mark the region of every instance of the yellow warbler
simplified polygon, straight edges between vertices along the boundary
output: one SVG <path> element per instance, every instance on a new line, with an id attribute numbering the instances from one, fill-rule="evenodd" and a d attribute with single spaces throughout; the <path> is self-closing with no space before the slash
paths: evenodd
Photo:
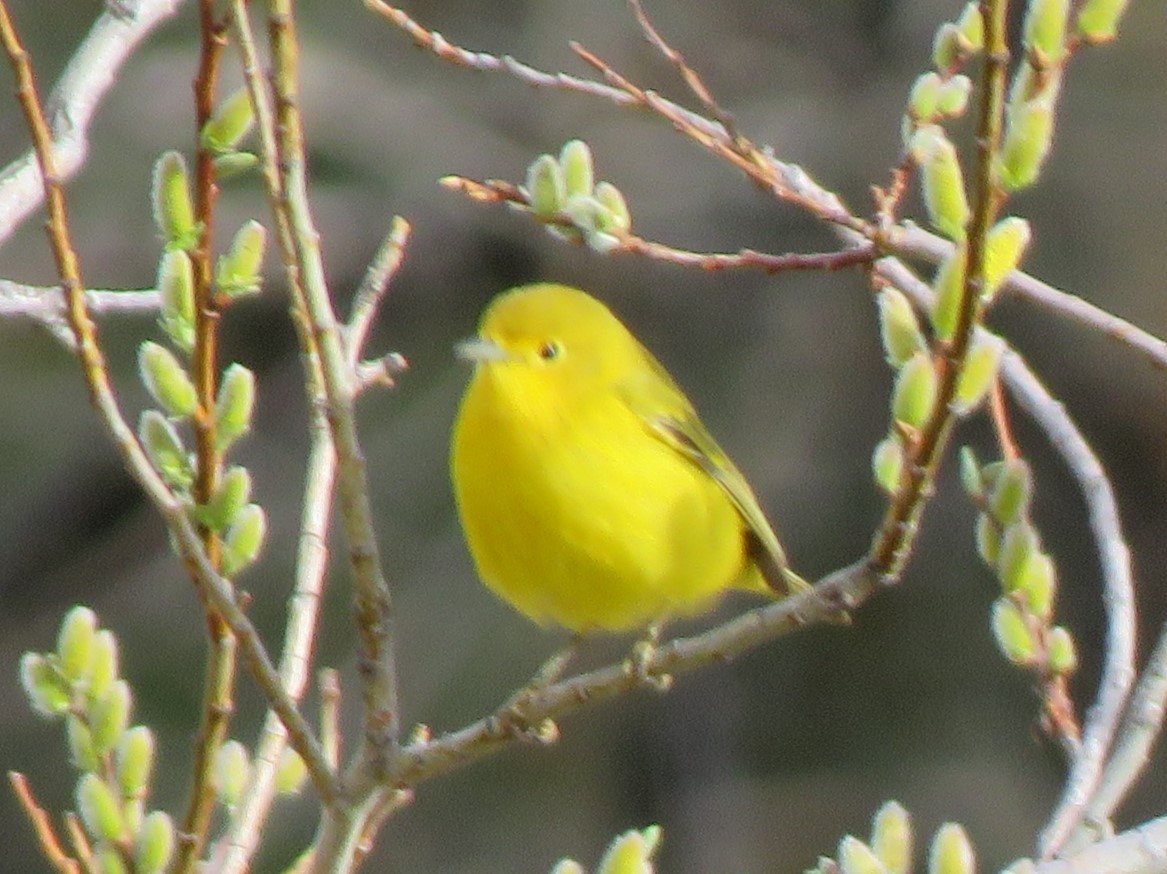
<path id="1" fill-rule="evenodd" d="M 747 482 L 703 426 L 690 402 L 662 367 L 602 303 L 581 291 L 557 284 L 537 284 L 513 289 L 496 297 L 482 316 L 478 338 L 461 342 L 456 352 L 476 365 L 454 427 L 451 466 L 455 494 L 467 540 L 481 579 L 498 595 L 536 623 L 555 623 L 574 632 L 641 628 L 674 616 L 698 613 L 729 587 L 779 596 L 805 590 L 809 584 L 788 568 L 784 552 Z"/>

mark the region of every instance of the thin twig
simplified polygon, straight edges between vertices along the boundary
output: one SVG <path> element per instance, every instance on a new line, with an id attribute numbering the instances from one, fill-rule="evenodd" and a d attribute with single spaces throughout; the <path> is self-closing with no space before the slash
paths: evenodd
<path id="1" fill-rule="evenodd" d="M 1064 858 L 1039 861 L 1031 868 L 1019 867 L 1010 870 L 1026 871 L 1030 874 L 1127 874 L 1167 874 L 1167 817 L 1159 817 L 1127 831 L 1081 848 Z"/>
<path id="2" fill-rule="evenodd" d="M 391 281 L 401 266 L 411 230 L 409 223 L 403 217 L 395 216 L 388 232 L 368 268 L 354 299 L 349 320 L 345 327 L 345 341 L 349 366 L 355 370 L 359 364 L 363 347 L 374 318 Z"/>
<path id="3" fill-rule="evenodd" d="M 66 830 L 79 860 L 87 874 L 102 874 L 94 857 L 91 844 L 87 835 L 77 816 L 74 812 L 70 811 L 64 815 Z"/>
<path id="4" fill-rule="evenodd" d="M 69 178 L 82 166 L 87 156 L 89 127 L 99 104 L 116 80 L 119 70 L 146 37 L 177 12 L 186 0 L 136 0 L 131 15 L 116 14 L 108 4 L 70 59 L 48 101 L 53 113 L 48 121 L 56 170 L 62 180 Z M 43 203 L 44 189 L 36 152 L 31 150 L 0 171 L 0 242 L 6 240 Z"/>
<path id="5" fill-rule="evenodd" d="M 49 816 L 36 801 L 25 774 L 9 770 L 8 776 L 14 792 L 31 823 L 40 843 L 42 852 L 51 865 L 62 874 L 76 874 L 80 869 L 79 863 L 64 851 L 56 834 Z"/>

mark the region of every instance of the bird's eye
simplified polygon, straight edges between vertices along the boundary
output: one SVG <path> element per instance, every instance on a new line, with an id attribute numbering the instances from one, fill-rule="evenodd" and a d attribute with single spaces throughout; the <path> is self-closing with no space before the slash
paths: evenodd
<path id="1" fill-rule="evenodd" d="M 553 341 L 549 341 L 542 344 L 538 350 L 538 356 L 545 361 L 552 361 L 559 357 L 562 351 L 560 345 Z"/>

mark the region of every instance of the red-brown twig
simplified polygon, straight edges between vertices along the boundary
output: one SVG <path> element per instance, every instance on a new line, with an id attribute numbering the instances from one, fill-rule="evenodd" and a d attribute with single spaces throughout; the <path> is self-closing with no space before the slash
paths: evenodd
<path id="1" fill-rule="evenodd" d="M 64 851 L 56 834 L 49 816 L 37 803 L 25 775 L 11 770 L 7 776 L 20 803 L 30 820 L 40 842 L 43 854 L 53 867 L 62 874 L 77 874 L 80 869 L 79 863 Z"/>

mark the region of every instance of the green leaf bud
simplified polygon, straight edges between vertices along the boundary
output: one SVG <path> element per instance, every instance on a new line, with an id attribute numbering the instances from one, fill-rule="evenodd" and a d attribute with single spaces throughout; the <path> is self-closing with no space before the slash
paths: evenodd
<path id="1" fill-rule="evenodd" d="M 628 232 L 631 227 L 631 216 L 623 194 L 612 184 L 602 180 L 595 187 L 594 196 L 603 208 L 603 220 L 601 224 L 601 230 L 607 231 Z"/>
<path id="2" fill-rule="evenodd" d="M 27 652 L 22 655 L 20 662 L 20 678 L 22 687 L 34 710 L 44 716 L 51 717 L 57 716 L 67 711 L 71 702 L 71 694 L 67 683 L 56 668 L 43 656 L 37 653 Z"/>
<path id="3" fill-rule="evenodd" d="M 285 747 L 282 751 L 276 775 L 275 782 L 277 792 L 282 795 L 291 795 L 298 794 L 303 787 L 307 773 L 306 765 L 298 753 L 290 747 Z"/>
<path id="4" fill-rule="evenodd" d="M 1072 637 L 1067 629 L 1061 626 L 1055 626 L 1050 630 L 1047 641 L 1048 667 L 1051 672 L 1061 675 L 1068 675 L 1075 672 L 1078 664 L 1076 649 Z"/>
<path id="5" fill-rule="evenodd" d="M 1000 359 L 1004 349 L 1004 341 L 999 337 L 986 331 L 980 331 L 974 337 L 957 384 L 953 406 L 958 414 L 965 415 L 980 405 L 996 380 Z"/>
<path id="6" fill-rule="evenodd" d="M 1032 489 L 1032 477 L 1029 465 L 1022 459 L 1016 458 L 1007 460 L 996 478 L 989 497 L 989 505 L 994 517 L 1003 527 L 1024 519 L 1028 512 Z"/>
<path id="7" fill-rule="evenodd" d="M 954 334 L 960 309 L 964 286 L 965 251 L 963 245 L 958 245 L 956 249 L 947 257 L 940 267 L 933 282 L 935 298 L 930 315 L 934 333 L 939 340 L 946 341 L 950 340 Z"/>
<path id="8" fill-rule="evenodd" d="M 887 493 L 894 494 L 898 491 L 904 463 L 904 456 L 903 449 L 898 438 L 890 434 L 877 444 L 872 454 L 872 468 L 876 484 Z"/>
<path id="9" fill-rule="evenodd" d="M 661 839 L 661 829 L 654 825 L 641 830 L 631 830 L 615 838 L 606 851 L 596 869 L 596 874 L 653 874 L 655 868 L 651 860 Z"/>
<path id="10" fill-rule="evenodd" d="M 911 150 L 913 158 L 921 168 L 924 201 L 931 223 L 943 234 L 953 240 L 962 240 L 965 235 L 965 227 L 971 214 L 964 185 L 963 176 L 955 147 L 939 127 L 929 125 L 920 128 L 913 137 Z"/>
<path id="11" fill-rule="evenodd" d="M 91 660 L 92 669 L 87 691 L 91 700 L 105 696 L 118 676 L 118 651 L 116 636 L 106 628 L 96 632 Z"/>
<path id="12" fill-rule="evenodd" d="M 963 827 L 955 823 L 946 823 L 937 831 L 930 850 L 928 874 L 974 874 L 976 868 L 974 851 Z"/>
<path id="13" fill-rule="evenodd" d="M 934 407 L 937 388 L 937 376 L 929 355 L 922 351 L 915 354 L 904 366 L 898 374 L 895 385 L 892 404 L 892 413 L 896 421 L 903 423 L 912 428 L 919 428 L 926 422 Z"/>
<path id="14" fill-rule="evenodd" d="M 981 13 L 980 4 L 974 1 L 967 3 L 956 23 L 957 28 L 962 38 L 970 48 L 968 53 L 979 51 L 984 47 L 984 32 L 983 17 Z"/>
<path id="15" fill-rule="evenodd" d="M 126 829 L 128 834 L 132 836 L 137 834 L 142 825 L 143 820 L 145 816 L 145 803 L 143 798 L 135 798 L 133 799 L 123 799 L 122 807 L 123 817 L 126 823 Z"/>
<path id="16" fill-rule="evenodd" d="M 1016 666 L 1030 666 L 1036 661 L 1036 645 L 1031 631 L 1024 615 L 1018 606 L 1009 597 L 1000 597 L 993 603 L 991 624 L 994 637 L 1003 654 Z"/>
<path id="17" fill-rule="evenodd" d="M 218 798 L 227 808 L 233 808 L 240 800 L 248 779 L 250 770 L 250 761 L 247 751 L 240 742 L 228 739 L 216 752 L 213 768 L 215 792 Z"/>
<path id="18" fill-rule="evenodd" d="M 193 383 L 180 362 L 168 349 L 151 341 L 144 341 L 139 348 L 138 358 L 140 377 L 153 398 L 171 418 L 185 419 L 192 415 L 198 407 L 198 396 Z"/>
<path id="19" fill-rule="evenodd" d="M 978 553 L 987 566 L 996 568 L 1000 556 L 1001 540 L 1001 535 L 999 527 L 987 514 L 982 513 L 978 515 L 975 532 L 977 549 Z"/>
<path id="20" fill-rule="evenodd" d="M 125 838 L 125 826 L 119 802 L 108 785 L 94 773 L 86 773 L 79 779 L 76 790 L 76 806 L 86 830 L 93 837 L 114 844 L 118 843 Z"/>
<path id="21" fill-rule="evenodd" d="M 71 762 L 77 770 L 85 772 L 95 772 L 100 768 L 101 763 L 94 744 L 90 728 L 82 718 L 73 712 L 66 716 L 66 738 Z"/>
<path id="22" fill-rule="evenodd" d="M 126 799 L 143 797 L 148 792 L 154 757 L 155 743 L 152 731 L 147 726 L 137 725 L 123 732 L 119 738 L 114 752 L 115 770 L 122 797 Z"/>
<path id="23" fill-rule="evenodd" d="M 917 353 L 927 348 L 916 314 L 906 296 L 900 290 L 890 287 L 884 287 L 880 292 L 877 299 L 879 310 L 881 336 L 887 362 L 895 368 L 901 367 Z"/>
<path id="24" fill-rule="evenodd" d="M 1077 32 L 1087 42 L 1096 44 L 1111 41 L 1116 37 L 1118 22 L 1125 10 L 1128 0 L 1086 0 L 1077 16 Z"/>
<path id="25" fill-rule="evenodd" d="M 937 73 L 930 71 L 919 76 L 915 81 L 910 92 L 908 103 L 909 114 L 915 119 L 922 122 L 932 122 L 939 114 L 938 106 L 941 92 L 944 86 L 944 81 Z"/>
<path id="26" fill-rule="evenodd" d="M 212 161 L 217 177 L 222 181 L 242 174 L 254 168 L 259 162 L 258 156 L 250 152 L 242 151 L 236 151 L 216 156 Z"/>
<path id="27" fill-rule="evenodd" d="M 239 511 L 234 521 L 224 534 L 221 571 L 225 577 L 233 577 L 255 562 L 263 545 L 266 532 L 266 517 L 262 508 L 255 504 L 248 504 Z"/>
<path id="28" fill-rule="evenodd" d="M 215 411 L 216 421 L 216 438 L 219 451 L 225 451 L 239 438 L 250 430 L 255 398 L 255 380 L 252 372 L 238 363 L 234 363 L 225 370 L 217 395 Z"/>
<path id="29" fill-rule="evenodd" d="M 103 846 L 95 853 L 98 874 L 130 874 L 120 853 L 115 847 Z"/>
<path id="30" fill-rule="evenodd" d="M 558 214 L 567 198 L 564 174 L 558 162 L 549 154 L 540 155 L 527 169 L 526 188 L 531 210 L 537 217 L 546 218 Z"/>
<path id="31" fill-rule="evenodd" d="M 904 807 L 895 801 L 888 801 L 881 806 L 874 817 L 871 840 L 871 847 L 888 874 L 909 874 L 911 867 L 913 848 L 913 839 L 910 817 Z"/>
<path id="32" fill-rule="evenodd" d="M 194 508 L 193 517 L 202 525 L 214 531 L 220 531 L 228 527 L 235 519 L 238 513 L 249 502 L 252 484 L 250 475 L 246 468 L 231 465 L 221 478 L 218 489 L 207 504 Z"/>
<path id="33" fill-rule="evenodd" d="M 132 697 L 129 685 L 125 680 L 118 680 L 112 684 L 107 695 L 102 698 L 92 702 L 88 709 L 89 723 L 95 750 L 100 757 L 112 750 L 128 726 Z"/>
<path id="34" fill-rule="evenodd" d="M 1017 590 L 1024 599 L 1026 607 L 1031 614 L 1044 621 L 1048 621 L 1052 614 L 1056 587 L 1056 571 L 1053 559 L 1047 554 L 1039 552 L 1027 566 Z"/>
<path id="35" fill-rule="evenodd" d="M 145 410 L 140 418 L 138 435 L 148 456 L 156 469 L 165 481 L 174 487 L 185 490 L 193 484 L 194 473 L 187 453 L 173 424 L 158 410 Z"/>
<path id="36" fill-rule="evenodd" d="M 960 74 L 950 77 L 944 84 L 938 93 L 936 109 L 939 114 L 945 117 L 952 118 L 962 116 L 967 110 L 972 84 L 968 76 Z"/>
<path id="37" fill-rule="evenodd" d="M 152 198 L 155 222 L 161 232 L 167 249 L 191 249 L 196 243 L 201 229 L 195 219 L 188 182 L 186 164 L 181 154 L 174 151 L 168 151 L 161 156 L 154 166 L 152 190 Z"/>
<path id="38" fill-rule="evenodd" d="M 586 871 L 580 863 L 571 859 L 564 858 L 558 861 L 551 870 L 549 874 L 586 874 Z"/>
<path id="39" fill-rule="evenodd" d="M 963 49 L 965 41 L 957 25 L 947 21 L 939 27 L 935 35 L 932 50 L 932 61 L 935 68 L 944 72 L 957 66 L 963 61 L 966 54 Z"/>
<path id="40" fill-rule="evenodd" d="M 88 607 L 77 605 L 70 609 L 62 621 L 58 635 L 56 652 L 59 662 L 58 666 L 61 673 L 68 681 L 79 683 L 87 680 L 92 670 L 92 661 L 97 623 L 96 614 Z"/>
<path id="41" fill-rule="evenodd" d="M 202 130 L 201 141 L 204 147 L 213 152 L 219 154 L 232 152 L 253 127 L 255 119 L 250 97 L 246 87 L 241 87 L 222 102 L 216 109 Z"/>
<path id="42" fill-rule="evenodd" d="M 160 261 L 157 279 L 157 286 L 161 297 L 160 320 L 161 326 L 175 346 L 188 354 L 193 347 L 195 338 L 195 317 L 193 268 L 188 254 L 180 250 L 164 252 Z"/>
<path id="43" fill-rule="evenodd" d="M 1025 520 L 1021 519 L 1007 526 L 1004 533 L 997 565 L 998 577 L 1005 592 L 1012 592 L 1017 588 L 1027 572 L 1029 563 L 1040 553 L 1040 545 L 1038 536 L 1034 528 Z"/>
<path id="44" fill-rule="evenodd" d="M 1066 48 L 1065 44 L 1066 28 L 1069 10 L 1069 0 L 1029 0 L 1023 27 L 1024 41 L 1027 50 L 1035 54 L 1040 60 L 1040 66 L 1059 62 L 1065 54 Z"/>
<path id="45" fill-rule="evenodd" d="M 1003 474 L 1006 466 L 1006 462 L 1002 460 L 989 463 L 982 467 L 981 472 L 982 481 L 985 493 L 991 493 L 996 487 L 1000 478 Z"/>
<path id="46" fill-rule="evenodd" d="M 591 196 L 595 185 L 592 153 L 586 142 L 574 138 L 563 145 L 558 161 L 563 175 L 566 198 L 570 198 L 575 195 Z"/>
<path id="47" fill-rule="evenodd" d="M 979 466 L 974 450 L 969 445 L 961 446 L 958 456 L 960 475 L 963 488 L 970 497 L 976 499 L 983 494 L 984 486 Z"/>
<path id="48" fill-rule="evenodd" d="M 216 285 L 218 292 L 231 298 L 259 292 L 261 277 L 260 272 L 264 254 L 266 231 L 263 225 L 256 221 L 252 220 L 245 223 L 237 232 L 227 253 L 219 258 L 216 271 Z"/>
<path id="49" fill-rule="evenodd" d="M 146 816 L 136 836 L 135 847 L 135 864 L 137 874 L 158 874 L 165 870 L 173 851 L 174 839 L 174 826 L 169 816 L 161 811 L 155 811 Z"/>
<path id="50" fill-rule="evenodd" d="M 840 874 L 887 874 L 886 868 L 871 848 L 855 837 L 850 835 L 845 835 L 838 844 L 837 858 Z"/>
<path id="51" fill-rule="evenodd" d="M 1011 192 L 1031 185 L 1037 178 L 1051 147 L 1054 124 L 1053 101 L 1047 97 L 1040 97 L 1014 107 L 1009 114 L 997 175 L 1002 187 Z"/>
<path id="52" fill-rule="evenodd" d="M 992 300 L 1003 281 L 1018 265 L 1031 239 L 1030 224 L 1020 217 L 1008 217 L 996 223 L 987 235 L 985 252 L 984 275 L 982 298 L 987 302 Z"/>

